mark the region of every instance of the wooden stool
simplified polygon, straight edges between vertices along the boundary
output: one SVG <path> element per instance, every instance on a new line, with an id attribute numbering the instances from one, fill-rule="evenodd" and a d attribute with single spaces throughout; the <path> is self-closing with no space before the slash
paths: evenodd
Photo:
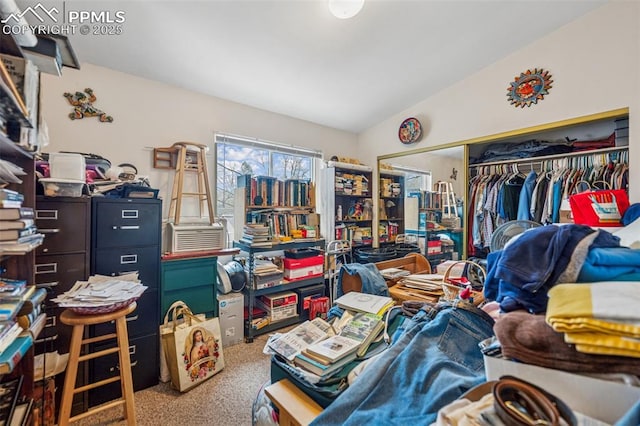
<path id="1" fill-rule="evenodd" d="M 127 326 L 125 317 L 136 309 L 136 303 L 132 302 L 128 307 L 110 313 L 90 315 L 83 315 L 77 314 L 67 309 L 60 316 L 60 321 L 67 325 L 73 326 L 70 348 L 69 358 L 67 366 L 58 424 L 62 426 L 67 425 L 71 422 L 119 405 L 124 405 L 124 416 L 128 425 L 136 425 L 136 420 L 129 348 Z M 119 356 L 119 375 L 80 387 L 75 387 L 79 362 L 101 357 L 117 352 Z M 70 417 L 73 398 L 75 394 L 112 383 L 119 380 L 121 381 L 122 398 L 89 410 L 74 417 Z M 84 327 L 111 321 L 115 321 L 116 332 L 100 336 L 84 339 Z M 117 338 L 117 347 L 112 348 L 93 353 L 87 353 L 80 355 L 82 345 L 107 340 Z"/>
<path id="2" fill-rule="evenodd" d="M 207 145 L 190 142 L 176 142 L 172 146 L 178 153 L 178 158 L 176 164 L 176 174 L 174 178 L 172 193 L 169 210 L 169 220 L 173 219 L 173 223 L 177 225 L 180 223 L 182 198 L 184 196 L 191 196 L 199 198 L 200 217 L 206 204 L 210 224 L 214 224 L 215 220 L 213 212 L 212 201 L 207 170 L 206 157 Z M 183 192 L 184 188 L 184 179 L 186 171 L 195 171 L 197 174 L 197 192 Z"/>

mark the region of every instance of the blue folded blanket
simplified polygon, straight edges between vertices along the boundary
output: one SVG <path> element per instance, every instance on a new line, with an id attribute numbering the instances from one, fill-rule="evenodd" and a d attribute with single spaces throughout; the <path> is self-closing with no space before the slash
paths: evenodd
<path id="1" fill-rule="evenodd" d="M 627 247 L 618 247 L 614 248 L 592 248 L 589 252 L 580 272 L 578 278 L 578 282 L 615 281 L 636 281 L 640 280 L 640 250 L 625 248 Z"/>

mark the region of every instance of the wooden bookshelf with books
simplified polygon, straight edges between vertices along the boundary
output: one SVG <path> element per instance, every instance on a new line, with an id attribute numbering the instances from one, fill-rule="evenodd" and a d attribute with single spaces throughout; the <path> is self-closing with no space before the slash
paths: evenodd
<path id="1" fill-rule="evenodd" d="M 0 159 L 0 171 L 0 279 L 5 281 L 5 290 L 0 297 L 4 324 L 9 324 L 8 328 L 2 328 L 1 334 L 7 332 L 9 337 L 0 340 L 0 373 L 0 386 L 21 377 L 21 382 L 17 390 L 18 400 L 8 416 L 19 415 L 27 419 L 32 415 L 31 410 L 34 387 L 34 341 L 44 327 L 46 316 L 45 312 L 37 312 L 41 303 L 38 299 L 43 294 L 35 289 L 35 248 L 42 243 L 44 236 L 38 233 L 33 224 L 36 188 L 34 152 L 37 147 L 37 108 L 39 73 L 24 57 L 22 49 L 8 32 L 2 31 L 0 37 Z M 15 293 L 6 289 L 11 284 L 21 289 Z M 16 333 L 14 323 L 19 324 L 20 333 L 17 337 L 11 338 Z M 41 403 L 36 401 L 33 406 Z"/>
<path id="2" fill-rule="evenodd" d="M 237 179 L 237 186 L 234 197 L 234 240 L 253 247 L 269 247 L 276 244 L 292 241 L 314 240 L 320 236 L 319 221 L 319 215 L 315 211 L 315 187 L 313 183 L 307 180 L 297 179 L 280 180 L 273 177 L 263 176 L 239 175 Z"/>
<path id="3" fill-rule="evenodd" d="M 362 247 L 371 246 L 373 242 L 373 196 L 372 192 L 373 180 L 372 168 L 365 165 L 328 161 L 322 170 L 323 188 L 322 200 L 325 213 L 322 218 L 322 234 L 333 240 L 348 241 L 351 247 Z"/>
<path id="4" fill-rule="evenodd" d="M 395 243 L 397 235 L 405 233 L 404 216 L 405 179 L 404 174 L 405 173 L 387 169 L 380 169 L 379 192 L 379 219 L 378 237 L 380 243 Z"/>

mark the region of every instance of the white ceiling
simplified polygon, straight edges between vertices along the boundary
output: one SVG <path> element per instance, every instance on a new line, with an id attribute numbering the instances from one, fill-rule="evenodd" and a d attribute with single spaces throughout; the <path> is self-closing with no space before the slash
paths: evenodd
<path id="1" fill-rule="evenodd" d="M 72 1 L 64 3 L 65 9 L 125 11 L 122 35 L 70 35 L 79 60 L 339 129 L 358 133 L 430 96 L 599 6 L 606 1 L 459 0 L 437 1 L 367 0 L 360 14 L 350 20 L 340 20 L 329 14 L 326 0 L 196 1 Z M 531 58 L 530 68 L 544 66 L 537 58 Z"/>

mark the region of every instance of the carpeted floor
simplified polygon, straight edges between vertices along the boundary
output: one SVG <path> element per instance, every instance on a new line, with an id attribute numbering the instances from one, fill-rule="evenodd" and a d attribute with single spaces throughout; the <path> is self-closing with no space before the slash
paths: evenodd
<path id="1" fill-rule="evenodd" d="M 251 344 L 242 343 L 223 349 L 225 360 L 225 369 L 202 384 L 182 394 L 172 389 L 167 382 L 135 393 L 135 400 L 137 424 L 141 426 L 148 425 L 176 426 L 185 425 L 243 426 L 252 424 L 252 405 L 261 387 L 269 378 L 269 356 L 261 353 L 269 335 L 257 336 Z M 91 416 L 74 424 L 83 425 L 126 425 L 122 413 L 122 407 L 116 407 Z"/>

